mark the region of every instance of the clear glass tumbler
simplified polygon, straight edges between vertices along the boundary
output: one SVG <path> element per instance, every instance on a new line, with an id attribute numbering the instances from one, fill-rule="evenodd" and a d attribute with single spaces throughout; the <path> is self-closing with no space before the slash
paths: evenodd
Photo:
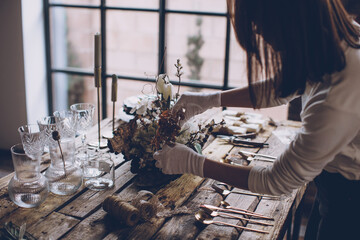
<path id="1" fill-rule="evenodd" d="M 45 200 L 48 195 L 49 191 L 49 187 L 47 179 L 40 173 L 40 158 L 35 158 L 33 159 L 26 155 L 22 144 L 17 144 L 11 147 L 12 159 L 15 170 L 15 175 L 10 181 L 8 185 L 8 190 L 10 199 L 16 204 L 21 207 L 28 208 L 37 207 Z"/>
<path id="2" fill-rule="evenodd" d="M 90 159 L 89 160 L 90 163 L 92 167 L 98 169 L 101 173 L 102 174 L 98 176 L 93 178 L 85 179 L 84 183 L 86 187 L 92 190 L 99 191 L 108 189 L 114 187 L 115 183 L 115 165 L 113 160 L 114 154 L 107 153 L 103 153 L 99 152 L 96 158 Z"/>

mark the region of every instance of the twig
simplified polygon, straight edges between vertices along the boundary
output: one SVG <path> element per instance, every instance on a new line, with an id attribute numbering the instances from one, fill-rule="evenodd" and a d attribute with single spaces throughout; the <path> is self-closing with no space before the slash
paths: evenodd
<path id="1" fill-rule="evenodd" d="M 176 98 L 177 100 L 180 95 L 179 93 L 181 84 L 181 77 L 183 74 L 183 72 L 181 71 L 183 67 L 182 66 L 180 62 L 180 59 L 177 59 L 177 64 L 176 62 L 175 66 L 177 70 L 177 73 L 175 75 L 178 77 L 179 81 L 178 90 L 176 96 Z"/>
<path id="2" fill-rule="evenodd" d="M 65 162 L 61 146 L 60 141 L 60 135 L 58 131 L 53 131 L 52 134 L 53 139 L 56 141 L 57 141 L 60 151 L 62 160 L 63 162 L 64 170 L 65 178 L 66 176 L 66 169 Z"/>

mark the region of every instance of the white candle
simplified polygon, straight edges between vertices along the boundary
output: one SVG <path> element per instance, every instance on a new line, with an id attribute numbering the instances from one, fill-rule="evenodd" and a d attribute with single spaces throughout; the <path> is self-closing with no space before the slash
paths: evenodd
<path id="1" fill-rule="evenodd" d="M 100 33 L 96 33 L 95 36 L 95 57 L 94 55 L 95 59 L 95 68 L 100 67 L 101 67 L 101 35 Z"/>

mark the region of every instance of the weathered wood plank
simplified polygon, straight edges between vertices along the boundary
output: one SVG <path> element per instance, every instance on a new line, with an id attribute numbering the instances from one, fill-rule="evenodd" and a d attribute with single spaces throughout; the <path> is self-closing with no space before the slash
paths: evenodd
<path id="1" fill-rule="evenodd" d="M 95 191 L 89 190 L 85 192 L 63 208 L 58 212 L 68 215 L 76 217 L 83 218 L 89 214 L 97 210 L 97 209 L 101 204 L 106 197 L 116 192 L 134 178 L 134 174 L 130 172 L 130 162 L 126 162 L 115 171 L 115 188 L 109 189 L 102 191 Z"/>
<path id="2" fill-rule="evenodd" d="M 161 240 L 162 239 L 169 239 L 170 236 L 172 240 L 173 239 L 192 239 L 201 231 L 206 227 L 196 221 L 194 214 L 198 211 L 201 204 L 205 204 L 218 205 L 222 199 L 220 195 L 211 191 L 211 185 L 216 181 L 208 179 L 201 186 L 191 199 L 184 204 L 193 214 L 187 215 L 183 215 L 175 216 L 170 219 L 161 228 L 152 238 L 153 239 Z"/>
<path id="3" fill-rule="evenodd" d="M 49 195 L 43 203 L 39 207 L 27 209 L 23 208 L 16 208 L 16 210 L 5 216 L 0 219 L 0 225 L 10 220 L 16 224 L 21 225 L 25 221 L 26 221 L 28 228 L 34 224 L 42 218 L 50 214 L 62 205 L 67 203 L 74 199 L 80 194 L 81 194 L 84 189 L 83 185 L 76 193 L 70 196 L 63 196 L 55 195 L 51 193 Z"/>
<path id="4" fill-rule="evenodd" d="M 249 223 L 247 227 L 260 229 L 265 230 L 271 232 L 268 234 L 263 234 L 252 232 L 244 231 L 239 239 L 250 239 L 248 240 L 257 239 L 279 239 L 279 231 L 284 224 L 288 214 L 283 214 L 290 209 L 293 201 L 293 194 L 292 197 L 284 197 L 279 201 L 264 199 L 261 200 L 256 209 L 256 212 L 263 214 L 267 216 L 271 216 L 276 220 L 272 222 L 276 225 L 272 227 L 256 225 Z M 272 221 L 263 221 L 269 223 Z"/>
<path id="5" fill-rule="evenodd" d="M 131 230 L 131 228 L 126 226 L 123 224 L 118 222 L 112 218 L 101 208 L 99 210 L 87 217 L 83 220 L 74 228 L 61 239 L 73 240 L 74 239 L 102 239 L 110 232 L 114 232 L 118 231 L 127 232 Z M 137 186 L 132 183 L 119 193 L 115 194 L 125 200 L 130 200 L 134 198 L 137 194 L 139 190 Z M 111 238 L 116 239 L 117 237 Z"/>
<path id="6" fill-rule="evenodd" d="M 1 190 L 5 192 L 6 193 L 1 194 L 0 197 L 0 219 L 9 214 L 18 208 L 18 206 L 11 201 L 8 195 L 7 190 L 6 188 L 5 188 Z"/>
<path id="7" fill-rule="evenodd" d="M 180 206 L 191 196 L 194 191 L 204 180 L 203 178 L 192 175 L 186 174 L 168 184 L 165 188 L 160 189 L 156 194 L 161 203 L 167 208 L 175 209 Z M 146 222 L 142 224 L 137 225 L 136 227 L 132 228 L 130 232 L 123 234 L 118 235 L 119 239 L 150 239 L 158 230 L 163 224 L 165 220 L 164 218 L 156 218 L 151 222 Z"/>
<path id="8" fill-rule="evenodd" d="M 41 239 L 39 238 L 46 239 L 58 239 L 80 222 L 80 220 L 74 218 L 69 216 L 66 216 L 62 214 L 56 212 L 52 212 L 48 217 L 42 219 L 35 224 L 34 224 L 29 228 L 26 230 L 30 233 L 36 238 Z"/>
<path id="9" fill-rule="evenodd" d="M 44 217 L 49 213 L 45 213 L 45 214 L 40 211 L 39 212 L 39 208 L 33 208 L 29 209 L 23 208 L 19 208 L 6 217 L 1 219 L 0 222 L 0 226 L 4 224 L 5 223 L 10 221 L 19 226 L 20 226 L 25 223 L 27 224 L 27 228 L 31 226 L 40 219 L 42 218 L 40 217 Z"/>
<path id="10" fill-rule="evenodd" d="M 243 230 L 230 227 L 225 227 L 221 225 L 217 225 L 213 224 L 214 225 L 210 225 L 199 234 L 196 239 L 238 239 L 239 235 Z M 237 194 L 230 194 L 225 200 L 232 206 L 253 211 L 254 211 L 257 206 L 260 200 L 256 197 Z M 220 217 L 215 217 L 214 220 L 222 221 L 224 222 L 241 226 L 246 226 L 247 222 L 242 220 Z M 256 224 L 253 228 L 260 229 Z"/>

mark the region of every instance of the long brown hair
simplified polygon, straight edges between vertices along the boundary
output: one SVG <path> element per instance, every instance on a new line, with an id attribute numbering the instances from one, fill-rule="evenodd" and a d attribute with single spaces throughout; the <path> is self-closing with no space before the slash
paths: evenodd
<path id="1" fill-rule="evenodd" d="M 250 96 L 255 109 L 259 102 L 270 96 L 270 91 L 275 90 L 276 97 L 286 97 L 294 93 L 303 94 L 307 82 L 322 82 L 324 76 L 342 70 L 346 65 L 344 52 L 341 42 L 345 41 L 350 47 L 360 48 L 358 41 L 359 37 L 359 32 L 352 23 L 340 0 L 227 0 L 229 13 L 238 42 L 247 54 L 247 67 Z M 255 95 L 252 85 L 260 79 L 273 79 L 261 91 L 263 95 Z"/>

